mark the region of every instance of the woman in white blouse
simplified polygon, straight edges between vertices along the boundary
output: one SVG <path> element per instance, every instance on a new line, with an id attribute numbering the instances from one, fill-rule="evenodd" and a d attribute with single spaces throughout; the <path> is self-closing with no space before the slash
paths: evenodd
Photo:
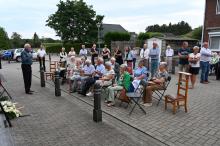
<path id="1" fill-rule="evenodd" d="M 68 52 L 68 57 L 71 57 L 76 55 L 76 54 L 73 47 L 72 47 L 69 53 Z"/>
<path id="2" fill-rule="evenodd" d="M 194 46 L 193 51 L 193 53 L 189 54 L 189 60 L 188 58 L 189 62 L 189 67 L 190 65 L 189 71 L 192 75 L 191 74 L 191 79 L 192 87 L 189 88 L 192 89 L 193 89 L 195 85 L 196 79 L 197 74 L 199 73 L 200 65 L 200 57 L 199 48 L 198 46 Z"/>

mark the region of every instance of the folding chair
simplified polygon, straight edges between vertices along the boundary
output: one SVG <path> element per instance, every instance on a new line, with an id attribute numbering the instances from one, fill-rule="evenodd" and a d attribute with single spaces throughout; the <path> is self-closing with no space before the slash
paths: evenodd
<path id="1" fill-rule="evenodd" d="M 169 86 L 171 80 L 171 76 L 168 76 L 168 78 L 163 89 L 159 89 L 154 91 L 154 92 L 159 98 L 153 96 L 154 98 L 158 100 L 157 105 L 158 106 L 164 95 L 166 91 L 168 86 Z"/>
<path id="2" fill-rule="evenodd" d="M 129 114 L 130 115 L 131 115 L 133 111 L 136 106 L 136 105 L 142 110 L 145 115 L 146 115 L 146 112 L 143 108 L 143 106 L 142 108 L 139 102 L 141 98 L 142 99 L 144 91 L 144 88 L 139 85 L 144 85 L 145 84 L 144 81 L 141 80 L 137 88 L 134 92 L 130 93 L 126 93 L 126 94 L 130 99 L 130 100 L 134 102 L 134 105 L 132 109 Z"/>

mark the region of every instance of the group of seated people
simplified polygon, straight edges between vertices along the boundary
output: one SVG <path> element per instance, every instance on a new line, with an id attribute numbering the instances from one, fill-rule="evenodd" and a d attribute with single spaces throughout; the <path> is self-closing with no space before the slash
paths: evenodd
<path id="1" fill-rule="evenodd" d="M 161 63 L 157 72 L 154 77 L 150 78 L 148 70 L 144 65 L 144 61 L 141 60 L 138 64 L 137 68 L 133 72 L 132 74 L 128 72 L 128 68 L 126 64 L 119 65 L 115 61 L 114 57 L 110 59 L 111 60 L 104 63 L 103 58 L 98 57 L 95 62 L 95 66 L 91 64 L 91 60 L 80 59 L 76 59 L 72 56 L 67 66 L 67 77 L 69 80 L 69 87 L 71 92 L 77 92 L 85 96 L 93 96 L 93 87 L 95 83 L 100 84 L 101 87 L 105 87 L 105 91 L 107 91 L 107 95 L 105 98 L 105 102 L 109 107 L 114 106 L 115 102 L 115 92 L 123 89 L 127 92 L 134 92 L 138 88 L 141 81 L 145 83 L 143 87 L 145 90 L 143 98 L 143 106 L 152 106 L 152 95 L 154 90 L 158 90 L 163 89 L 168 78 L 168 73 L 166 69 L 167 67 L 166 63 Z"/>

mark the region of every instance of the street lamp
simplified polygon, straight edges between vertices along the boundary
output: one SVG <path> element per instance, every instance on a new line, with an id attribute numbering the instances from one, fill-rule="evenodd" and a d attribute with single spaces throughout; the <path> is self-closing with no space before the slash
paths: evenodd
<path id="1" fill-rule="evenodd" d="M 100 31 L 101 23 L 99 22 L 95 25 L 97 25 L 98 31 L 98 41 L 99 51 L 99 55 L 100 53 Z"/>

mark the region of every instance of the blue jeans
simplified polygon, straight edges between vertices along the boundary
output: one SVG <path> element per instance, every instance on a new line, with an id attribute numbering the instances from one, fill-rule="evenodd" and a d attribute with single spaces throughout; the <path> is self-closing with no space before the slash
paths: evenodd
<path id="1" fill-rule="evenodd" d="M 206 83 L 208 80 L 209 70 L 210 66 L 209 62 L 206 62 L 200 61 L 201 75 L 200 81 L 203 82 L 205 81 Z"/>
<path id="2" fill-rule="evenodd" d="M 158 59 L 151 59 L 151 77 L 155 77 L 154 76 L 158 69 L 159 61 Z"/>

